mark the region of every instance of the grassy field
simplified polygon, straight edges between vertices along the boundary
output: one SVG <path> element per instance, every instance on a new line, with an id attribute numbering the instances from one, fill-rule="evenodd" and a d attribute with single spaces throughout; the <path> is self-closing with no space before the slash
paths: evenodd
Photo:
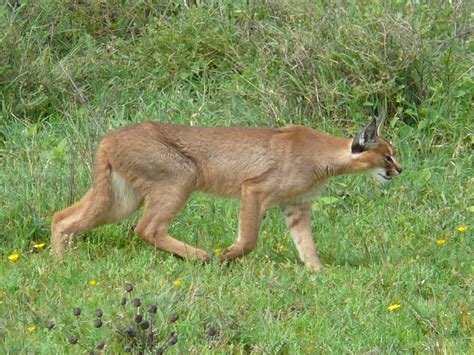
<path id="1" fill-rule="evenodd" d="M 474 328 L 473 279 L 473 97 L 474 91 L 472 25 L 474 7 L 467 1 L 259 1 L 198 1 L 193 7 L 182 1 L 8 1 L 0 6 L 0 353 L 119 353 L 123 352 L 216 353 L 472 353 Z M 60 263 L 49 252 L 51 214 L 77 200 L 88 189 L 95 145 L 108 130 L 148 119 L 199 126 L 245 125 L 275 127 L 296 123 L 341 136 L 353 136 L 367 121 L 371 113 L 383 109 L 389 116 L 384 134 L 396 144 L 404 174 L 383 187 L 367 176 L 336 177 L 313 207 L 313 230 L 325 268 L 319 273 L 308 272 L 301 264 L 278 210 L 269 210 L 262 225 L 257 249 L 246 257 L 227 266 L 219 264 L 216 254 L 234 241 L 237 230 L 238 202 L 195 194 L 172 224 L 171 235 L 207 250 L 215 257 L 206 265 L 180 260 L 145 245 L 132 233 L 140 213 L 122 223 L 98 228 L 84 235 Z M 102 309 L 101 323 L 95 310 Z"/>

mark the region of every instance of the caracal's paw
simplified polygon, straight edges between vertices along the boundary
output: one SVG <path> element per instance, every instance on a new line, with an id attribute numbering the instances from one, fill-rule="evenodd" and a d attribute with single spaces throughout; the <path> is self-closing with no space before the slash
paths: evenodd
<path id="1" fill-rule="evenodd" d="M 59 234 L 52 234 L 51 239 L 50 241 L 52 254 L 60 259 L 64 258 L 65 253 L 67 249 L 72 238 Z"/>
<path id="2" fill-rule="evenodd" d="M 320 271 L 323 267 L 324 266 L 320 263 L 306 263 L 305 266 L 309 271 L 314 272 Z"/>
<path id="3" fill-rule="evenodd" d="M 220 257 L 220 261 L 223 262 L 235 259 L 244 255 L 243 249 L 237 245 L 233 245 L 226 249 L 225 249 Z"/>
<path id="4" fill-rule="evenodd" d="M 203 263 L 205 263 L 209 262 L 210 258 L 210 256 L 205 252 L 200 250 L 196 253 L 195 258 L 197 259 Z"/>

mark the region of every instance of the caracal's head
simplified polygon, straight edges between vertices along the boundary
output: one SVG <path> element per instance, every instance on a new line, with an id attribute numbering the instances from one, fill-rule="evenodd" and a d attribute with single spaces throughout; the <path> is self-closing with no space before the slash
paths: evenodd
<path id="1" fill-rule="evenodd" d="M 397 159 L 395 149 L 391 143 L 380 136 L 380 132 L 383 124 L 383 117 L 374 117 L 370 123 L 353 139 L 351 149 L 354 159 L 360 167 L 359 169 L 370 173 L 378 180 L 383 183 L 390 181 L 394 177 L 398 175 L 402 172 L 402 168 Z"/>

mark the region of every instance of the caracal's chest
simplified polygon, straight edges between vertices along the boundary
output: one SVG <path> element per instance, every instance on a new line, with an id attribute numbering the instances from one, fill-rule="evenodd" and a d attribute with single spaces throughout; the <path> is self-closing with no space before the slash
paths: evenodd
<path id="1" fill-rule="evenodd" d="M 279 205 L 284 206 L 289 205 L 310 204 L 322 193 L 324 189 L 326 184 L 326 179 L 313 186 L 308 190 L 297 194 L 286 199 L 282 201 Z"/>

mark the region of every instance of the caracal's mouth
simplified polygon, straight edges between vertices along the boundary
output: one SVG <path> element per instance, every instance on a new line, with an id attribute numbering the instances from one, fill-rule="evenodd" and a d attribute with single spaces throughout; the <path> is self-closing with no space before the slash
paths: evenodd
<path id="1" fill-rule="evenodd" d="M 393 178 L 393 177 L 388 175 L 386 170 L 382 168 L 378 168 L 371 171 L 371 175 L 377 179 L 375 180 L 377 180 L 382 183 L 386 183 L 392 180 Z"/>
<path id="2" fill-rule="evenodd" d="M 385 180 L 383 181 L 388 181 L 392 180 L 392 177 L 386 175 L 381 173 L 377 173 L 377 176 L 379 176 Z"/>

